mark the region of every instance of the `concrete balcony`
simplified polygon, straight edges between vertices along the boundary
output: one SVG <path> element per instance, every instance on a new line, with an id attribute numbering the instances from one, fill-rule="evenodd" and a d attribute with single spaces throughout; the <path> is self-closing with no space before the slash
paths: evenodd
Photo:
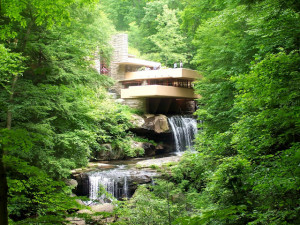
<path id="1" fill-rule="evenodd" d="M 176 98 L 191 99 L 195 99 L 201 97 L 198 95 L 194 94 L 194 90 L 190 88 L 185 88 L 169 86 L 159 85 L 148 85 L 144 86 L 130 86 L 129 88 L 125 89 L 121 89 L 121 98 L 127 99 L 130 98 L 151 98 L 155 97 L 162 98 Z"/>
<path id="2" fill-rule="evenodd" d="M 121 81 L 140 80 L 145 79 L 174 78 L 185 79 L 190 80 L 194 80 L 202 77 L 197 71 L 188 69 L 180 68 L 176 68 L 178 69 L 165 69 L 153 70 L 149 70 L 133 72 L 126 72 L 125 75 L 125 79 Z"/>

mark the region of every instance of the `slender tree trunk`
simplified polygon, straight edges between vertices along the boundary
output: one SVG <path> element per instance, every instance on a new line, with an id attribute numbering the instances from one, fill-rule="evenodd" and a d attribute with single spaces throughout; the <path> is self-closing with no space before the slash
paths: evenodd
<path id="1" fill-rule="evenodd" d="M 7 193 L 8 189 L 6 177 L 6 172 L 5 167 L 3 161 L 4 150 L 2 147 L 0 150 L 0 224 L 3 225 L 8 225 L 8 221 L 7 202 Z"/>
<path id="2" fill-rule="evenodd" d="M 11 129 L 12 121 L 12 112 L 10 106 L 12 105 L 14 93 L 15 91 L 15 87 L 18 79 L 18 75 L 16 75 L 13 80 L 11 89 L 11 93 L 9 99 L 9 107 L 7 113 L 6 127 L 7 129 Z"/>

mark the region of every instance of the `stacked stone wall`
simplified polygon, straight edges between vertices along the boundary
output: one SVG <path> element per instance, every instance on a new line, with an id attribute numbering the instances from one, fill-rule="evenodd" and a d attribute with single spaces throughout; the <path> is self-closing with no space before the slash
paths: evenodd
<path id="1" fill-rule="evenodd" d="M 141 111 L 145 113 L 146 113 L 146 99 L 140 98 L 138 99 L 124 99 L 124 104 L 129 106 L 130 107 Z"/>
<path id="2" fill-rule="evenodd" d="M 120 63 L 118 62 L 126 61 L 128 57 L 128 35 L 126 34 L 117 34 L 112 37 L 111 44 L 113 48 L 113 52 L 109 75 L 111 77 L 117 81 L 122 80 L 125 78 L 125 65 L 118 64 Z M 116 83 L 112 89 L 119 97 L 121 90 L 122 86 L 120 83 Z"/>

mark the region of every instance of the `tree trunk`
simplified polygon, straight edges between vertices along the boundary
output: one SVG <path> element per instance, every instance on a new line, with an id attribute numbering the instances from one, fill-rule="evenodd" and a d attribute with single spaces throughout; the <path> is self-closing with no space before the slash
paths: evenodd
<path id="1" fill-rule="evenodd" d="M 6 176 L 6 172 L 5 167 L 3 161 L 4 150 L 2 149 L 0 149 L 0 224 L 3 225 L 8 225 L 8 221 L 7 202 L 7 192 L 8 190 Z"/>
<path id="2" fill-rule="evenodd" d="M 11 93 L 9 99 L 9 107 L 7 111 L 6 127 L 7 129 L 11 129 L 12 121 L 12 112 L 10 106 L 12 105 L 15 89 L 16 84 L 18 79 L 18 75 L 16 75 L 13 80 L 11 88 Z"/>

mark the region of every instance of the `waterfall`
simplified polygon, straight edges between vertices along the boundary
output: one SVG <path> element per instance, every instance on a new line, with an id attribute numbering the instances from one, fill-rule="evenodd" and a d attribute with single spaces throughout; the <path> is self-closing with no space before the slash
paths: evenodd
<path id="1" fill-rule="evenodd" d="M 102 171 L 94 172 L 88 175 L 89 183 L 89 198 L 92 200 L 99 200 L 106 201 L 104 200 L 111 198 L 102 191 L 104 190 L 112 196 L 118 199 L 128 197 L 128 182 L 127 180 L 128 172 L 124 170 L 120 169 L 114 169 L 110 170 L 106 170 Z"/>
<path id="2" fill-rule="evenodd" d="M 117 168 L 99 171 L 95 171 L 87 173 L 89 182 L 89 198 L 91 201 L 84 202 L 89 205 L 94 203 L 92 201 L 97 201 L 104 202 L 111 201 L 113 196 L 115 199 L 130 198 L 135 190 L 137 184 L 142 183 L 151 183 L 153 177 L 157 173 L 150 171 L 144 171 L 129 169 L 124 165 L 118 165 Z M 106 191 L 109 195 L 104 192 Z"/>
<path id="3" fill-rule="evenodd" d="M 193 144 L 193 140 L 197 132 L 197 123 L 196 119 L 195 119 L 190 116 L 173 116 L 169 118 L 168 119 L 169 123 L 173 132 L 174 141 L 175 141 L 176 152 L 180 152 L 184 151 L 188 149 L 192 149 Z"/>
<path id="4" fill-rule="evenodd" d="M 123 190 L 124 198 L 128 198 L 129 197 L 128 192 L 128 187 L 127 176 L 125 176 L 124 179 L 124 183 Z"/>

